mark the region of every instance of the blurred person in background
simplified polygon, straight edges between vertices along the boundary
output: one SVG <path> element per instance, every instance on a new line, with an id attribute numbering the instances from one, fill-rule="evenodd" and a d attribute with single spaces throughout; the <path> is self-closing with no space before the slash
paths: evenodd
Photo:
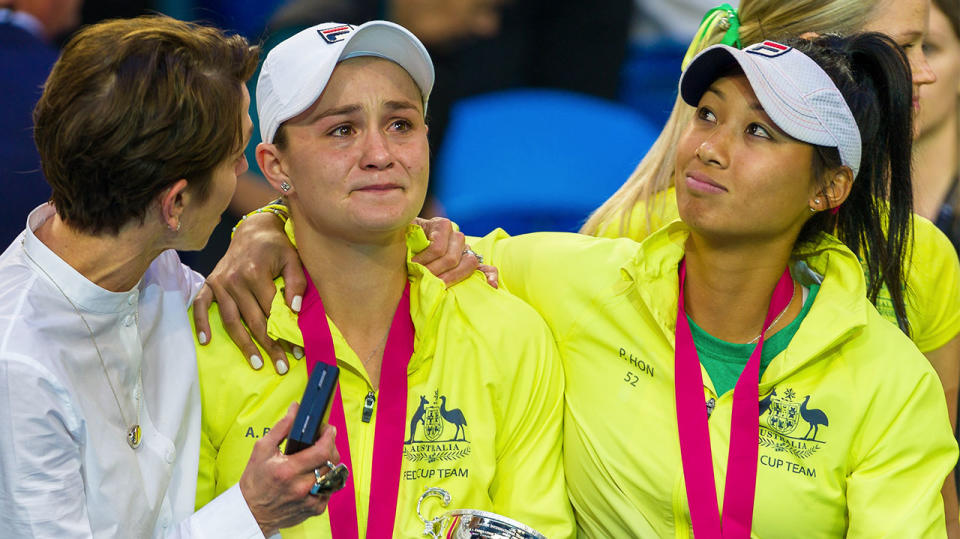
<path id="1" fill-rule="evenodd" d="M 919 134 L 915 142 L 915 171 L 914 194 L 917 213 L 934 222 L 950 239 L 955 247 L 960 250 L 960 132 L 960 0 L 933 0 L 930 16 L 930 30 L 924 45 L 925 53 L 938 80 L 927 87 L 921 98 L 918 124 Z"/>
<path id="2" fill-rule="evenodd" d="M 29 210 L 50 198 L 50 188 L 44 180 L 32 134 L 32 110 L 40 96 L 44 82 L 57 58 L 60 48 L 70 36 L 71 32 L 83 24 L 91 24 L 107 18 L 136 16 L 144 12 L 154 4 L 146 0 L 0 0 L 0 71 L 6 75 L 0 78 L 0 92 L 5 102 L 0 112 L 0 184 L 4 197 L 0 205 L 0 243 L 6 244 L 22 231 Z"/>
<path id="3" fill-rule="evenodd" d="M 58 55 L 56 41 L 79 25 L 82 0 L 0 0 L 0 74 L 0 94 L 4 102 L 0 110 L 0 183 L 3 195 L 0 205 L 0 244 L 7 244 L 23 230 L 28 211 L 50 198 L 50 189 L 44 180 L 37 151 L 33 139 L 32 111 L 41 94 L 43 84 Z"/>

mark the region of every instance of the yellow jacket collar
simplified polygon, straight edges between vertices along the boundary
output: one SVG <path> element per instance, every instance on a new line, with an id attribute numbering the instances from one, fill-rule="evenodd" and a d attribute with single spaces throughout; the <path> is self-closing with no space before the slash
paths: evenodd
<path id="1" fill-rule="evenodd" d="M 796 248 L 791 258 L 791 273 L 804 284 L 809 284 L 809 277 L 803 275 L 802 261 L 822 280 L 815 302 L 785 353 L 784 360 L 772 363 L 765 374 L 761 389 L 787 376 L 803 365 L 816 359 L 823 352 L 842 344 L 850 335 L 866 325 L 868 312 L 871 307 L 866 299 L 866 287 L 861 266 L 856 256 L 834 236 L 821 233 L 816 239 Z M 669 342 L 673 343 L 678 305 L 677 298 L 679 293 L 678 266 L 684 255 L 684 245 L 690 233 L 689 227 L 680 220 L 676 220 L 653 234 L 640 244 L 636 254 L 621 267 L 622 292 L 627 294 L 638 308 L 654 317 Z"/>

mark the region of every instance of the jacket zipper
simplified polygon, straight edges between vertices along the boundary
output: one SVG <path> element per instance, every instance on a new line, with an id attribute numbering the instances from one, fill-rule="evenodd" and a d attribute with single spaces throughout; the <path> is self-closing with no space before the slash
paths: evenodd
<path id="1" fill-rule="evenodd" d="M 362 414 L 361 421 L 368 424 L 371 420 L 375 402 L 376 400 L 375 394 L 373 391 L 369 391 L 365 399 Z"/>

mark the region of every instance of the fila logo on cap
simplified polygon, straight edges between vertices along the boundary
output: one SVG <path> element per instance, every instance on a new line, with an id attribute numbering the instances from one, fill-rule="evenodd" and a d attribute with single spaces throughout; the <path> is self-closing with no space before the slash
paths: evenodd
<path id="1" fill-rule="evenodd" d="M 744 49 L 746 52 L 770 58 L 777 57 L 790 51 L 791 47 L 772 41 L 765 41 Z"/>
<path id="2" fill-rule="evenodd" d="M 326 29 L 318 29 L 317 32 L 328 44 L 332 44 L 342 40 L 344 35 L 350 33 L 353 29 L 353 27 L 349 25 L 341 25 Z"/>

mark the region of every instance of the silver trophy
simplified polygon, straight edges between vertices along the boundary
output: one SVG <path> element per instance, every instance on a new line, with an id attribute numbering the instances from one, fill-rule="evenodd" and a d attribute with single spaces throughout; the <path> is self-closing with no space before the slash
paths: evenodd
<path id="1" fill-rule="evenodd" d="M 448 506 L 451 501 L 451 496 L 446 490 L 436 487 L 429 487 L 420 497 L 417 507 L 418 516 L 425 525 L 424 535 L 436 539 L 547 539 L 544 535 L 525 525 L 506 517 L 493 513 L 479 510 L 463 509 L 452 510 L 432 519 L 426 519 L 420 511 L 424 500 L 432 496 L 438 497 L 443 507 Z"/>

